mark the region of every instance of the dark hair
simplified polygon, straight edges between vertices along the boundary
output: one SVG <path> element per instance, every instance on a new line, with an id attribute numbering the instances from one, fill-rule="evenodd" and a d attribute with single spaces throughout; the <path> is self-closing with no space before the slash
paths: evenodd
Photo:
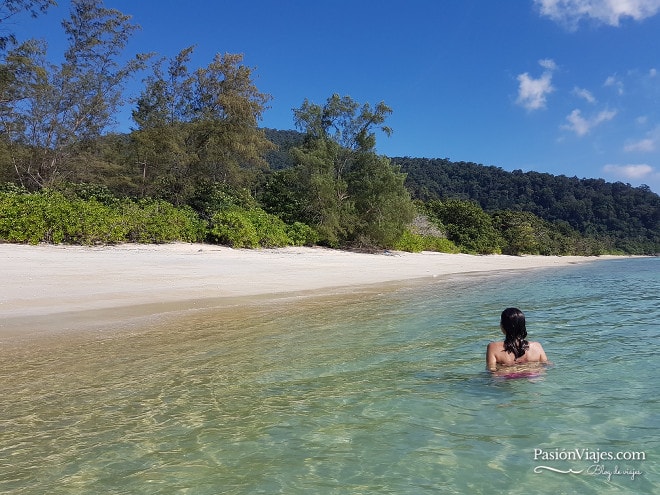
<path id="1" fill-rule="evenodd" d="M 526 339 L 527 335 L 524 313 L 516 308 L 507 308 L 502 312 L 500 325 L 505 332 L 504 348 L 506 352 L 514 354 L 515 358 L 523 356 L 529 347 L 529 343 Z"/>

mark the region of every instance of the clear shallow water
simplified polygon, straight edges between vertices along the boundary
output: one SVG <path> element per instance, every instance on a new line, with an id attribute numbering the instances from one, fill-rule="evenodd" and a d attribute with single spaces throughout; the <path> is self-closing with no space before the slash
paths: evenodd
<path id="1" fill-rule="evenodd" d="M 660 415 L 657 369 L 660 334 L 660 260 L 656 259 L 611 260 L 553 270 L 443 282 L 376 295 L 321 299 L 271 308 L 196 313 L 138 333 L 84 338 L 71 336 L 60 342 L 5 349 L 0 367 L 0 493 L 63 493 L 326 494 L 518 493 L 657 493 Z M 495 378 L 485 371 L 485 345 L 499 337 L 499 312 L 512 304 L 526 312 L 530 338 L 541 341 L 554 365 L 538 378 L 511 380 Z M 534 460 L 535 451 L 644 452 L 646 460 Z M 537 466 L 582 473 L 557 473 Z M 634 477 L 623 472 L 632 469 L 643 473 Z"/>

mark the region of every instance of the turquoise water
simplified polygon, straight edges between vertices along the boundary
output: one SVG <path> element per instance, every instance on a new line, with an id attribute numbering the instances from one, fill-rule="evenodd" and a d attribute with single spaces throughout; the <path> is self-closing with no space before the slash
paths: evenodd
<path id="1" fill-rule="evenodd" d="M 539 271 L 458 279 L 351 297 L 332 297 L 254 308 L 197 312 L 137 331 L 69 338 L 4 349 L 0 371 L 0 492 L 20 494 L 177 494 L 344 494 L 527 493 L 657 493 L 659 488 L 660 412 L 657 369 L 660 334 L 660 259 L 623 259 Z M 526 312 L 530 339 L 541 341 L 553 365 L 534 379 L 503 380 L 485 372 L 485 346 L 499 337 L 499 312 L 512 304 Z M 590 461 L 602 452 L 628 456 L 627 460 Z M 645 459 L 629 457 L 643 452 Z"/>

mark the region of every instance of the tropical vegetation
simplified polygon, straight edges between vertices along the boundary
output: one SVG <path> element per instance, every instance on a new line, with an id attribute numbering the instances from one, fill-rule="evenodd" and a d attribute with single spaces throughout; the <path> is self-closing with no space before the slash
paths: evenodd
<path id="1" fill-rule="evenodd" d="M 42 40 L 20 40 L 6 28 L 8 18 L 25 11 L 42 16 L 54 2 L 50 0 L 11 0 L 0 8 L 0 242 L 85 244 L 189 242 L 211 242 L 241 248 L 316 245 L 350 249 L 558 255 L 620 253 L 651 254 L 660 252 L 660 198 L 647 187 L 521 171 L 508 172 L 496 167 L 438 159 L 381 156 L 376 151 L 376 136 L 393 132 L 385 122 L 393 110 L 383 102 L 373 105 L 334 93 L 321 103 L 305 100 L 292 113 L 296 130 L 263 129 L 258 125 L 272 98 L 255 87 L 253 69 L 244 64 L 242 54 L 218 54 L 204 67 L 190 67 L 195 47 L 186 47 L 170 59 L 151 54 L 125 55 L 130 36 L 137 28 L 124 13 L 104 7 L 102 0 L 72 0 L 70 17 L 62 25 L 69 44 L 56 63 Z M 111 133 L 120 108 L 125 105 L 124 90 L 129 79 L 143 75 L 141 93 L 132 103 L 133 128 L 127 133 Z"/>

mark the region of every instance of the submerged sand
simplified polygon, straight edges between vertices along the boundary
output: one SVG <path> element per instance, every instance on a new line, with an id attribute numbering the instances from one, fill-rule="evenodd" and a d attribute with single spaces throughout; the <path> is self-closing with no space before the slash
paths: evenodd
<path id="1" fill-rule="evenodd" d="M 292 247 L 278 249 L 246 250 L 210 245 L 177 243 L 162 245 L 127 245 L 95 247 L 0 244 L 0 336 L 23 335 L 51 330 L 82 328 L 95 324 L 118 322 L 192 308 L 244 304 L 284 297 L 357 291 L 359 287 L 391 284 L 395 282 L 437 280 L 460 274 L 556 267 L 608 258 L 524 256 L 520 257 L 499 255 L 475 256 L 462 254 L 383 252 L 374 254 L 358 253 L 320 248 Z"/>

